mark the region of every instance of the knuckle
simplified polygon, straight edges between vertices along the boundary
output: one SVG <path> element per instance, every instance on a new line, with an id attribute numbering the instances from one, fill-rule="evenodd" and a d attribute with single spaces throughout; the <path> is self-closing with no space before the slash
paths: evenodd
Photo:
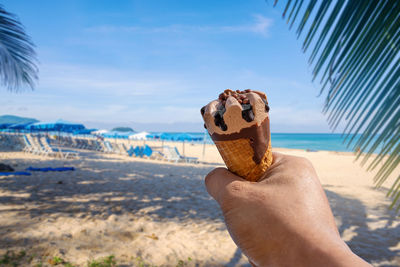
<path id="1" fill-rule="evenodd" d="M 236 195 L 240 194 L 246 190 L 246 184 L 244 182 L 240 181 L 234 181 L 227 185 L 226 189 L 227 193 L 231 194 L 232 195 Z"/>
<path id="2" fill-rule="evenodd" d="M 230 209 L 236 205 L 237 201 L 240 201 L 241 196 L 247 191 L 245 183 L 240 181 L 234 181 L 227 185 L 226 185 L 225 189 L 220 193 L 220 205 L 222 209 L 222 210 L 226 211 Z"/>

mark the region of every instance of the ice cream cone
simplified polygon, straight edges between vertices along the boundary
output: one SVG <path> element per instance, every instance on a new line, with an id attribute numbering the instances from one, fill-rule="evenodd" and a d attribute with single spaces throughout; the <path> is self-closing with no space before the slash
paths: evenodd
<path id="1" fill-rule="evenodd" d="M 268 147 L 266 151 L 259 164 L 256 164 L 253 159 L 254 153 L 253 149 L 250 144 L 250 139 L 235 139 L 237 140 L 221 141 L 214 141 L 228 169 L 232 172 L 246 179 L 246 180 L 254 182 L 259 180 L 265 172 L 272 164 L 272 153 L 271 142 L 269 142 Z"/>
<path id="2" fill-rule="evenodd" d="M 249 90 L 242 91 L 238 90 L 235 92 L 228 89 L 219 95 L 219 100 L 214 100 L 200 110 L 205 123 L 205 126 L 218 149 L 226 165 L 230 171 L 250 181 L 258 181 L 272 163 L 272 158 L 269 119 L 269 108 L 267 98 L 265 94 L 261 92 Z"/>

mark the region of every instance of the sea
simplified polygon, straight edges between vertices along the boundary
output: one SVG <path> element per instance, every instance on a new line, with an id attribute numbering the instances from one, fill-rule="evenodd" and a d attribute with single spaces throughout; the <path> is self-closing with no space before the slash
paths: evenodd
<path id="1" fill-rule="evenodd" d="M 344 143 L 344 138 L 342 134 L 332 133 L 271 133 L 271 140 L 273 148 L 274 147 L 296 149 L 300 149 L 312 151 L 318 151 L 322 150 L 331 151 L 346 152 L 350 152 L 354 151 L 354 144 L 357 143 L 353 141 L 351 145 L 347 147 L 347 143 Z M 213 143 L 208 133 L 197 133 L 191 132 L 190 135 L 197 137 L 206 137 L 206 143 Z M 359 139 L 360 135 L 357 135 L 355 139 Z"/>

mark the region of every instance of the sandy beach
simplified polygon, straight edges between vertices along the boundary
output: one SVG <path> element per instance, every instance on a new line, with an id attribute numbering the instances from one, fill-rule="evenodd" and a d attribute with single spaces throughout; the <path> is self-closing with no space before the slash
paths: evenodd
<path id="1" fill-rule="evenodd" d="M 12 165 L 18 172 L 28 167 L 51 167 L 72 166 L 76 170 L 61 172 L 32 172 L 32 176 L 0 176 L 0 257 L 10 251 L 17 253 L 24 251 L 19 258 L 20 266 L 52 265 L 56 256 L 76 266 L 87 266 L 88 261 L 114 255 L 118 266 L 250 266 L 245 258 L 235 245 L 226 230 L 221 213 L 216 203 L 207 193 L 204 186 L 204 176 L 216 166 L 222 166 L 222 161 L 215 147 L 207 144 L 204 156 L 202 145 L 185 144 L 185 155 L 199 157 L 203 164 L 174 163 L 80 150 L 80 158 L 67 160 L 40 156 L 19 152 L 0 152 L 0 162 Z M 352 250 L 375 266 L 400 266 L 400 221 L 395 212 L 388 209 L 391 201 L 385 197 L 388 186 L 396 179 L 394 174 L 381 189 L 373 189 L 373 172 L 366 172 L 355 159 L 352 153 L 320 151 L 314 152 L 278 148 L 274 151 L 308 158 L 314 164 L 330 203 L 341 235 Z M 182 154 L 182 144 L 176 144 Z"/>

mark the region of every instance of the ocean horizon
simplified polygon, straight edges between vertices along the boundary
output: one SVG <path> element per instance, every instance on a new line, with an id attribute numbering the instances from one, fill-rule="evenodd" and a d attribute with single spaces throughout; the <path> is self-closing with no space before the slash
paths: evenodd
<path id="1" fill-rule="evenodd" d="M 344 136 L 340 133 L 271 133 L 271 137 L 272 147 L 286 148 L 293 149 L 299 149 L 315 151 L 323 150 L 327 151 L 350 152 L 354 152 L 353 148 L 356 143 L 356 141 L 362 134 L 358 134 L 349 147 L 347 145 L 349 137 L 344 144 Z M 206 137 L 205 142 L 209 144 L 213 143 L 208 133 L 206 132 L 184 132 L 196 137 Z M 183 132 L 170 132 L 170 134 L 182 134 Z"/>

